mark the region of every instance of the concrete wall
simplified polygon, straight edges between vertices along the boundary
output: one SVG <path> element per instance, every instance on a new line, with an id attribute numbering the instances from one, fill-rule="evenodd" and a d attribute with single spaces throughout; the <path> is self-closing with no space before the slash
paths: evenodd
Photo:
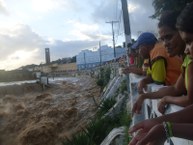
<path id="1" fill-rule="evenodd" d="M 78 70 L 77 69 L 76 63 L 69 63 L 67 64 L 57 64 L 43 65 L 39 66 L 34 69 L 36 71 L 40 71 L 44 73 L 59 72 L 74 71 Z"/>

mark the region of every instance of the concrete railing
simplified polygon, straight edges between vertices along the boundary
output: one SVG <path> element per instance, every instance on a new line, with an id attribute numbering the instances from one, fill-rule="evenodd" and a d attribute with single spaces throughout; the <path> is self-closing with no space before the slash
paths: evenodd
<path id="1" fill-rule="evenodd" d="M 142 109 L 141 114 L 137 115 L 136 114 L 133 116 L 133 120 L 132 124 L 135 124 L 145 119 L 155 118 L 156 117 L 161 116 L 161 114 L 157 109 L 157 104 L 159 100 L 154 100 L 146 99 L 142 107 Z M 129 74 L 130 84 L 130 93 L 131 99 L 130 97 L 131 106 L 132 108 L 132 104 L 133 105 L 138 95 L 139 95 L 137 91 L 137 85 L 139 81 L 144 77 L 133 74 Z M 175 145 L 193 145 L 193 141 L 191 141 L 184 139 L 173 137 L 172 136 L 172 140 Z M 148 86 L 147 92 L 154 92 L 165 86 L 162 85 L 150 84 Z M 166 113 L 170 113 L 178 111 L 184 108 L 176 105 L 169 105 L 169 106 L 166 111 Z M 165 145 L 168 145 L 168 143 L 165 143 Z"/>

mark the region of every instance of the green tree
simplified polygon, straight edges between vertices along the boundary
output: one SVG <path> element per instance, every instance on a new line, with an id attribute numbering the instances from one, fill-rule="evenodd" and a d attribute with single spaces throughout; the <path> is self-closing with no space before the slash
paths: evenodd
<path id="1" fill-rule="evenodd" d="M 151 18 L 155 18 L 155 19 L 159 18 L 160 15 L 163 11 L 168 10 L 173 10 L 179 12 L 187 5 L 185 4 L 192 2 L 193 0 L 153 0 L 153 3 L 152 4 L 155 10 L 155 12 L 151 17 Z"/>
<path id="2" fill-rule="evenodd" d="M 76 56 L 74 56 L 71 58 L 71 62 L 76 62 Z"/>

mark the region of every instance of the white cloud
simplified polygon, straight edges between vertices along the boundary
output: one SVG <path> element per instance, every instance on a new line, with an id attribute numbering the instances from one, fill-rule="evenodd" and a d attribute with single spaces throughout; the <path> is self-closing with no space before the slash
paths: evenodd
<path id="1" fill-rule="evenodd" d="M 53 10 L 64 7 L 68 7 L 68 1 L 66 0 L 31 0 L 32 8 L 33 10 L 41 12 L 47 12 L 51 10 Z"/>
<path id="2" fill-rule="evenodd" d="M 37 60 L 36 57 L 37 53 L 39 52 L 38 49 L 32 49 L 31 51 L 19 50 L 12 54 L 8 56 L 9 57 L 5 60 L 7 61 L 3 61 L 5 66 L 7 67 L 5 68 L 19 68 L 17 67 L 27 65 L 30 63 L 28 62 L 32 62 L 29 64 L 35 63 L 39 63 L 40 61 L 41 60 Z"/>
<path id="3" fill-rule="evenodd" d="M 129 13 L 133 13 L 138 10 L 139 10 L 139 8 L 140 6 L 136 4 L 135 5 L 131 3 L 128 5 L 128 7 Z"/>
<path id="4" fill-rule="evenodd" d="M 29 26 L 25 25 L 18 24 L 18 25 L 14 27 L 11 29 L 4 30 L 0 35 L 0 41 L 1 39 L 0 48 L 0 69 L 15 69 L 21 66 L 31 64 L 40 64 L 41 62 L 45 62 L 44 57 L 44 48 L 49 47 L 51 51 L 51 60 L 55 60 L 61 58 L 67 57 L 71 57 L 76 55 L 83 49 L 96 47 L 97 44 L 98 46 L 98 41 L 90 40 L 86 40 L 68 41 L 54 40 L 53 38 L 45 39 L 35 32 L 33 32 L 31 28 Z"/>
<path id="5" fill-rule="evenodd" d="M 0 57 L 1 69 L 5 68 L 8 69 L 18 68 L 21 65 L 25 65 L 31 63 L 36 63 L 40 61 L 41 57 L 41 49 L 45 44 L 44 45 L 45 42 L 40 36 L 32 31 L 29 26 L 23 25 L 19 25 L 19 24 L 13 28 L 8 30 L 4 30 L 3 33 L 0 33 L 0 41 L 1 39 L 0 48 Z M 37 58 L 38 55 L 38 60 Z"/>
<path id="6" fill-rule="evenodd" d="M 20 67 L 22 65 L 30 64 L 34 63 L 38 64 L 41 62 L 45 62 L 44 57 L 44 48 L 49 47 L 51 52 L 51 60 L 77 55 L 82 49 L 98 47 L 98 42 L 102 40 L 102 44 L 112 44 L 112 32 L 111 25 L 106 23 L 107 21 L 118 20 L 122 22 L 120 18 L 121 14 L 121 8 L 120 1 L 116 0 L 107 1 L 99 0 L 95 1 L 85 0 L 82 1 L 78 0 L 21 0 L 7 0 L 9 1 L 0 0 L 0 15 L 0 22 L 0 69 L 5 68 L 11 69 Z M 156 28 L 155 22 L 154 22 L 148 17 L 153 14 L 153 9 L 151 5 L 152 0 L 131 0 L 128 1 L 130 13 L 131 31 L 133 36 L 137 35 L 139 31 L 155 30 Z M 123 31 L 121 26 L 117 24 L 114 26 L 115 32 L 115 36 L 117 36 L 117 32 Z"/>
<path id="7" fill-rule="evenodd" d="M 93 23 L 89 24 L 83 23 L 76 21 L 72 21 L 70 22 L 73 27 L 71 32 L 69 33 L 74 36 L 73 38 L 77 40 L 88 40 L 92 41 L 93 39 L 93 36 L 95 36 L 99 34 L 99 26 L 96 24 L 91 24 Z M 96 37 L 94 38 L 95 40 L 96 38 Z"/>
<path id="8" fill-rule="evenodd" d="M 4 0 L 0 0 L 0 14 L 6 14 L 7 16 L 8 12 L 7 7 L 5 1 Z"/>

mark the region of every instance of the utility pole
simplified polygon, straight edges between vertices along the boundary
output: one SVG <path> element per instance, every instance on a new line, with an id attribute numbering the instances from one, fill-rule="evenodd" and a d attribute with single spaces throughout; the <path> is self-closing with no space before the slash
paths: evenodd
<path id="1" fill-rule="evenodd" d="M 130 52 L 128 48 L 128 44 L 131 43 L 132 43 L 131 38 L 131 36 L 130 23 L 129 16 L 128 7 L 127 0 L 121 0 L 122 5 L 123 17 L 124 26 L 125 38 L 125 42 L 126 50 L 128 50 Z"/>
<path id="2" fill-rule="evenodd" d="M 113 29 L 114 23 L 118 23 L 118 21 L 110 21 L 105 23 L 111 23 L 112 27 L 112 31 L 113 41 L 112 39 L 113 43 L 114 54 L 114 58 L 116 58 L 115 45 L 114 32 L 114 27 Z"/>
<path id="3" fill-rule="evenodd" d="M 85 70 L 86 68 L 86 55 L 84 51 L 84 60 Z"/>
<path id="4" fill-rule="evenodd" d="M 127 0 L 121 0 L 122 5 L 123 17 L 124 26 L 125 40 L 125 45 L 127 52 L 128 53 L 130 53 L 130 49 L 128 48 L 128 44 L 131 43 L 132 43 L 131 38 L 130 22 L 129 17 L 128 7 Z M 127 82 L 128 86 L 127 84 L 128 93 L 130 93 L 130 85 L 129 85 L 130 83 L 129 74 L 127 78 Z M 127 65 L 129 65 L 129 58 L 128 54 L 127 55 L 126 53 L 127 59 Z M 133 102 L 133 97 L 131 100 L 132 104 Z"/>
<path id="5" fill-rule="evenodd" d="M 102 61 L 101 48 L 101 42 L 99 40 L 99 53 L 100 65 L 101 66 Z"/>

